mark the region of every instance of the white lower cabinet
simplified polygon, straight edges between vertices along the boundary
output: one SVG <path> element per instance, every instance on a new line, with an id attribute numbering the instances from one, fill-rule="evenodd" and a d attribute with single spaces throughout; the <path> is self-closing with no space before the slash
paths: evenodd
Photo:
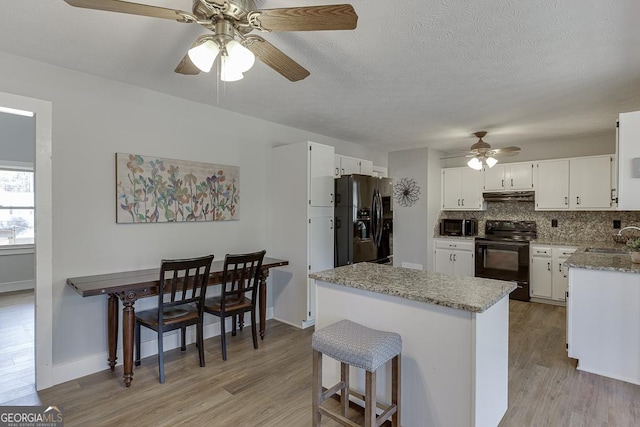
<path id="1" fill-rule="evenodd" d="M 576 249 L 576 247 L 558 246 L 540 245 L 532 244 L 530 248 L 530 296 L 534 298 L 539 298 L 557 301 L 564 302 L 568 284 L 567 273 L 567 269 L 564 265 L 564 263 Z"/>
<path id="2" fill-rule="evenodd" d="M 309 244 L 308 249 L 309 259 L 308 272 L 316 272 L 334 268 L 334 216 L 315 216 L 309 218 Z M 315 280 L 308 278 L 307 302 L 308 318 L 315 319 L 316 301 L 316 297 Z"/>
<path id="3" fill-rule="evenodd" d="M 473 277 L 475 272 L 474 257 L 474 241 L 466 239 L 435 239 L 435 271 L 441 273 L 468 276 Z"/>

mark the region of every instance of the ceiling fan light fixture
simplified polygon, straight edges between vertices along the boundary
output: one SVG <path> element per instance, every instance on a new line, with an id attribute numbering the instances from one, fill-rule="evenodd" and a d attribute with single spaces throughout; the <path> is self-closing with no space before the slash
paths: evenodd
<path id="1" fill-rule="evenodd" d="M 220 78 L 222 81 L 229 82 L 237 81 L 243 79 L 243 74 L 240 70 L 233 66 L 232 62 L 227 55 L 221 55 L 220 74 Z"/>
<path id="2" fill-rule="evenodd" d="M 188 52 L 189 60 L 199 69 L 204 72 L 208 72 L 210 71 L 217 56 L 220 50 L 220 48 L 217 43 L 211 40 L 206 40 L 206 41 L 191 48 Z"/>
<path id="3" fill-rule="evenodd" d="M 487 157 L 485 161 L 487 165 L 491 168 L 497 164 L 498 162 L 498 160 L 493 157 Z"/>
<path id="4" fill-rule="evenodd" d="M 231 67 L 235 70 L 238 70 L 241 74 L 251 69 L 255 62 L 255 55 L 251 51 L 235 40 L 230 40 L 225 47 L 228 56 L 227 59 L 227 67 Z"/>
<path id="5" fill-rule="evenodd" d="M 467 162 L 467 166 L 475 170 L 481 170 L 482 168 L 482 161 L 477 158 L 478 157 L 473 157 Z"/>

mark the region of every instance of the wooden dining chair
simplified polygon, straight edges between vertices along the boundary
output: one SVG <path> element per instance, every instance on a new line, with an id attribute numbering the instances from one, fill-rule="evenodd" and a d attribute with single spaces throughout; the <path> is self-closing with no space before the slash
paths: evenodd
<path id="1" fill-rule="evenodd" d="M 236 335 L 236 318 L 242 319 L 245 312 L 250 312 L 252 334 L 254 349 L 258 348 L 256 317 L 256 306 L 258 302 L 258 291 L 262 264 L 266 251 L 243 254 L 226 254 L 225 259 L 222 282 L 222 287 L 220 296 L 205 299 L 204 311 L 220 318 L 220 331 L 223 361 L 227 359 L 225 321 L 227 317 L 232 317 L 232 335 Z M 239 321 L 242 329 L 243 320 Z"/>
<path id="2" fill-rule="evenodd" d="M 157 331 L 158 351 L 159 376 L 160 384 L 165 382 L 164 368 L 163 337 L 164 332 L 181 329 L 181 350 L 186 351 L 186 326 L 196 325 L 197 331 L 197 345 L 199 352 L 200 366 L 205 367 L 203 339 L 203 306 L 212 262 L 214 255 L 185 259 L 165 260 L 161 261 L 158 295 L 158 308 L 135 313 L 135 344 L 136 352 L 135 365 L 140 366 L 140 336 L 141 326 Z"/>

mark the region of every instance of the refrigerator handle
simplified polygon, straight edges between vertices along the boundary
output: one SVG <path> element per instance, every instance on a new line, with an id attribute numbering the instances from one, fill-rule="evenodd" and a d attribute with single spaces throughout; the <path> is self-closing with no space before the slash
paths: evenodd
<path id="1" fill-rule="evenodd" d="M 371 207 L 371 236 L 372 240 L 375 244 L 377 237 L 377 214 L 376 216 L 377 208 L 377 199 L 375 190 L 374 190 L 372 198 Z"/>
<path id="2" fill-rule="evenodd" d="M 382 197 L 377 189 L 375 193 L 376 201 L 376 238 L 375 242 L 376 246 L 379 246 L 381 242 L 383 223 L 382 221 L 383 215 Z"/>

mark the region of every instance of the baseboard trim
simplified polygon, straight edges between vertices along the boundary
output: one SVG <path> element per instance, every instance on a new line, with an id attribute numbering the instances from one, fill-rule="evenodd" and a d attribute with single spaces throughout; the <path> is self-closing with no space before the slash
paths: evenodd
<path id="1" fill-rule="evenodd" d="M 0 283 L 0 293 L 19 291 L 26 290 L 31 290 L 35 289 L 35 280 L 26 280 L 22 281 L 16 281 L 12 282 Z"/>

